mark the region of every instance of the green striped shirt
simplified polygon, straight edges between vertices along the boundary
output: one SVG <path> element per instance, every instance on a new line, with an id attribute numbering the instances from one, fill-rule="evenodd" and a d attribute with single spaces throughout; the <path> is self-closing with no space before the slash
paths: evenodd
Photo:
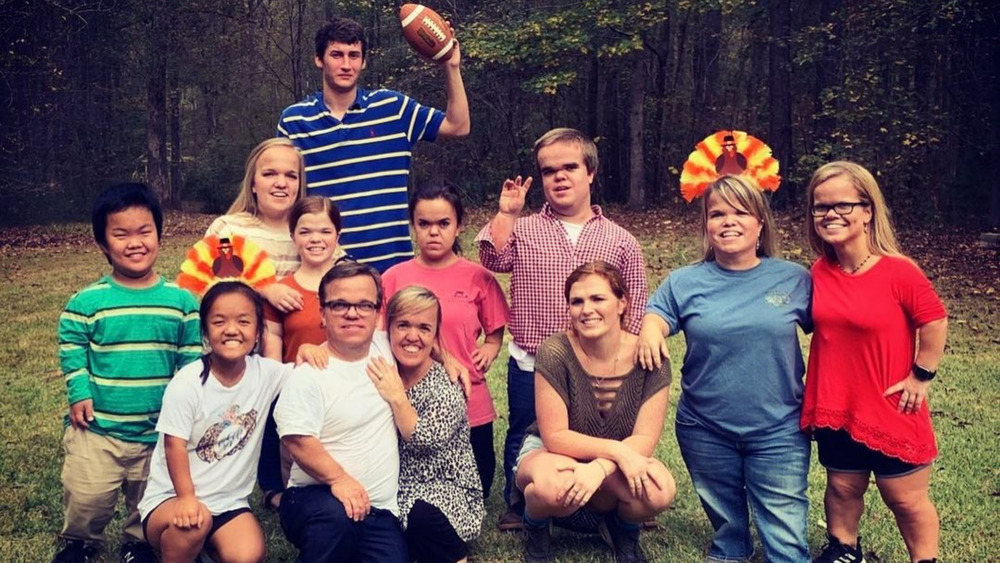
<path id="1" fill-rule="evenodd" d="M 180 367 L 198 358 L 201 352 L 197 301 L 191 293 L 163 279 L 150 288 L 134 289 L 123 287 L 107 276 L 73 295 L 60 317 L 58 329 L 60 363 L 67 388 L 69 405 L 87 399 L 93 399 L 95 420 L 89 424 L 92 431 L 127 441 L 153 444 L 157 441 L 156 425 L 166 385 Z"/>

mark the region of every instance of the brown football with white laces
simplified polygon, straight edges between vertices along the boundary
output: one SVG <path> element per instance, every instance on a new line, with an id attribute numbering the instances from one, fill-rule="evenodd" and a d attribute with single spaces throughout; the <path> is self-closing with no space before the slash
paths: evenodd
<path id="1" fill-rule="evenodd" d="M 402 6 L 400 10 L 400 18 L 403 36 L 413 49 L 423 56 L 435 62 L 442 62 L 448 59 L 455 44 L 455 39 L 450 27 L 442 17 L 431 9 L 423 5 L 409 3 Z"/>

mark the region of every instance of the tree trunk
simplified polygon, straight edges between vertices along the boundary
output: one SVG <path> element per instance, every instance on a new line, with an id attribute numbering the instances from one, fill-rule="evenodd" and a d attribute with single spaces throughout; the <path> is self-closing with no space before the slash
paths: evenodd
<path id="1" fill-rule="evenodd" d="M 638 51 L 634 56 L 630 81 L 629 104 L 629 135 L 628 139 L 629 153 L 628 163 L 629 171 L 629 185 L 626 204 L 633 209 L 640 209 L 645 203 L 644 197 L 645 185 L 644 144 L 644 104 L 646 95 L 647 73 L 647 56 L 645 51 Z"/>
<path id="2" fill-rule="evenodd" d="M 147 125 L 146 130 L 146 155 L 147 163 L 146 170 L 147 182 L 162 201 L 169 201 L 169 166 L 167 148 L 167 102 L 166 89 L 169 42 L 164 40 L 167 35 L 167 26 L 171 25 L 164 6 L 153 7 L 148 27 L 148 68 L 146 102 Z"/>
<path id="3" fill-rule="evenodd" d="M 791 63 L 788 44 L 790 36 L 790 0 L 771 0 L 769 4 L 770 34 L 769 76 L 770 112 L 770 124 L 768 140 L 774 155 L 782 166 L 782 188 L 776 193 L 774 201 L 778 207 L 783 207 L 796 201 L 797 188 L 789 181 L 795 160 L 792 150 L 791 105 L 790 85 L 791 81 L 790 68 Z"/>
<path id="4" fill-rule="evenodd" d="M 175 67 L 169 74 L 170 81 L 168 102 L 169 106 L 170 156 L 169 194 L 166 200 L 166 205 L 172 209 L 181 209 L 182 169 L 181 124 L 180 102 L 181 94 L 180 89 L 177 83 L 177 72 Z"/>
<path id="5" fill-rule="evenodd" d="M 690 130 L 693 136 L 699 139 L 717 128 L 715 106 L 716 95 L 718 88 L 719 67 L 718 62 L 721 44 L 722 15 L 718 7 L 705 13 L 702 27 L 697 33 L 694 48 L 692 68 L 694 84 L 694 92 L 692 99 Z"/>
<path id="6" fill-rule="evenodd" d="M 592 138 L 598 136 L 599 126 L 599 106 L 598 102 L 600 94 L 599 82 L 600 80 L 600 62 L 596 53 L 592 53 L 588 58 L 589 67 L 587 87 L 587 102 L 586 129 L 585 133 Z"/>
<path id="7" fill-rule="evenodd" d="M 648 198 L 654 201 L 661 201 L 661 193 L 669 175 L 667 163 L 668 159 L 663 157 L 668 154 L 667 99 L 667 84 L 671 51 L 671 41 L 670 27 L 673 19 L 669 17 L 660 25 L 657 44 L 657 69 L 655 74 L 653 98 L 655 102 L 655 107 L 651 125 L 654 130 L 654 138 L 651 145 L 655 147 L 654 157 L 655 162 L 652 181 L 647 192 Z M 669 3 L 665 2 L 665 7 L 669 11 Z"/>
<path id="8" fill-rule="evenodd" d="M 816 117 L 811 137 L 813 144 L 828 141 L 836 125 L 836 120 L 831 114 L 835 108 L 836 100 L 823 101 L 827 92 L 841 83 L 841 76 L 839 60 L 840 50 L 840 37 L 842 30 L 841 0 L 822 0 L 820 11 L 820 25 L 830 29 L 829 40 L 825 42 L 822 55 L 814 66 L 816 70 L 816 78 L 814 96 L 815 103 L 814 110 Z"/>

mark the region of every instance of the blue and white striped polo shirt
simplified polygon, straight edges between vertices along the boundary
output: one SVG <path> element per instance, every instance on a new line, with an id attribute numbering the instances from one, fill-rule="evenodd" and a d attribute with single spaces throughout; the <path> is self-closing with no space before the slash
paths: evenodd
<path id="1" fill-rule="evenodd" d="M 305 157 L 307 193 L 331 198 L 339 207 L 344 221 L 339 243 L 352 258 L 372 265 L 382 271 L 413 256 L 408 224 L 407 193 L 409 170 L 413 147 L 421 140 L 434 141 L 445 116 L 440 110 L 424 106 L 398 92 L 387 90 L 368 91 L 358 87 L 356 101 L 340 121 L 331 115 L 320 91 L 283 110 L 277 129 L 277 135 L 287 137 L 299 147 Z"/>

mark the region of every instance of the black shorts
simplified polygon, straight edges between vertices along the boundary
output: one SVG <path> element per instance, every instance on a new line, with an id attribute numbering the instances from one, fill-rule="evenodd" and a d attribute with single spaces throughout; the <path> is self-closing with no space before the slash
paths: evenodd
<path id="1" fill-rule="evenodd" d="M 205 539 L 206 545 L 209 539 L 223 526 L 241 514 L 251 512 L 248 507 L 242 507 L 212 516 L 212 525 Z M 150 516 L 160 507 L 158 506 L 148 513 L 146 517 L 142 521 L 142 527 L 143 535 L 146 539 L 148 544 L 149 541 L 147 529 Z"/>
<path id="2" fill-rule="evenodd" d="M 410 559 L 419 563 L 449 561 L 458 561 L 468 556 L 468 549 L 466 543 L 461 539 L 444 514 L 436 507 L 422 500 L 416 500 L 407 517 L 407 526 L 405 533 Z"/>
<path id="3" fill-rule="evenodd" d="M 927 466 L 908 463 L 874 450 L 853 439 L 846 430 L 839 429 L 817 428 L 814 433 L 818 448 L 819 461 L 829 471 L 847 473 L 874 473 L 876 477 L 885 478 L 902 477 L 917 471 Z"/>

